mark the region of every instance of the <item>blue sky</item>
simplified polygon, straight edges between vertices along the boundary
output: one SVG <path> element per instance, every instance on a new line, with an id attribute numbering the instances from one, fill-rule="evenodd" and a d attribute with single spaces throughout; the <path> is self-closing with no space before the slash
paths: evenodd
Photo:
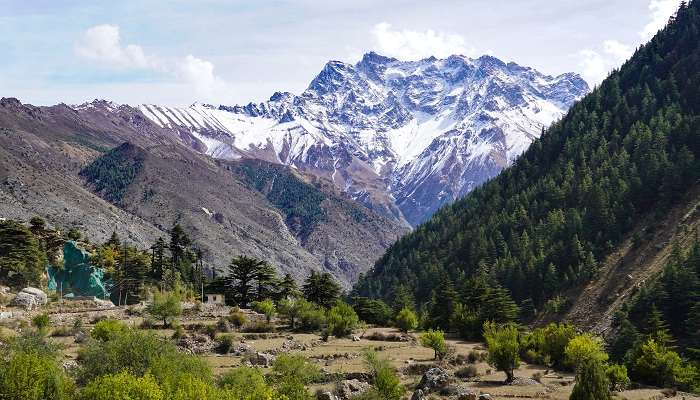
<path id="1" fill-rule="evenodd" d="M 401 59 L 418 59 L 432 55 L 442 57 L 457 53 L 475 57 L 487 53 L 554 75 L 571 71 L 580 73 L 591 83 L 598 83 L 610 69 L 622 63 L 634 49 L 662 26 L 681 0 L 473 0 L 451 1 L 362 0 L 344 1 L 264 1 L 181 0 L 159 1 L 0 0 L 0 96 L 15 97 L 32 104 L 78 103 L 96 98 L 110 99 L 120 103 L 155 103 L 178 106 L 200 101 L 221 104 L 243 103 L 266 100 L 274 91 L 302 92 L 328 59 L 356 62 L 364 53 L 372 50 Z"/>

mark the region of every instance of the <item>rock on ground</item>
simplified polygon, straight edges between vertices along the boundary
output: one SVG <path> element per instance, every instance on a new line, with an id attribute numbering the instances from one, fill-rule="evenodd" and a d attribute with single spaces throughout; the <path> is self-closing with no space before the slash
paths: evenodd
<path id="1" fill-rule="evenodd" d="M 434 367 L 426 371 L 416 389 L 421 389 L 425 393 L 429 393 L 437 390 L 443 387 L 449 383 L 452 378 L 450 372 L 440 367 Z"/>
<path id="2" fill-rule="evenodd" d="M 343 400 L 347 400 L 355 396 L 362 394 L 366 391 L 371 388 L 371 384 L 355 379 L 351 379 L 349 380 L 345 380 L 340 382 L 337 389 L 337 393 L 338 399 Z"/>

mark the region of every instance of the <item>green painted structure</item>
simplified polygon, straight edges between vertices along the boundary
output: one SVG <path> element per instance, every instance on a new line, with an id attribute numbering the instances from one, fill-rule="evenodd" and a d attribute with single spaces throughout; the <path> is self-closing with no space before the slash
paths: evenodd
<path id="1" fill-rule="evenodd" d="M 81 296 L 92 296 L 102 299 L 109 299 L 112 284 L 104 278 L 104 269 L 90 265 L 90 257 L 89 253 L 78 247 L 75 241 L 68 241 L 64 244 L 63 251 L 64 265 L 62 269 L 50 266 L 47 268 L 48 278 L 48 289 L 55 291 L 62 291 L 64 297 Z"/>

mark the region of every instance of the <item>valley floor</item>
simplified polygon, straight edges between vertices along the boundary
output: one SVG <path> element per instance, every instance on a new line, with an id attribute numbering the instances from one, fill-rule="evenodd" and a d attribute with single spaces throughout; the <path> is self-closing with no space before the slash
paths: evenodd
<path id="1" fill-rule="evenodd" d="M 228 354 L 218 354 L 210 337 L 202 333 L 207 330 L 207 326 L 215 326 L 221 316 L 228 315 L 230 308 L 222 306 L 210 307 L 206 306 L 200 309 L 191 308 L 179 321 L 184 330 L 184 337 L 177 342 L 183 351 L 197 353 L 204 357 L 218 374 L 249 362 L 250 354 L 277 354 L 290 352 L 302 354 L 320 366 L 327 377 L 327 383 L 313 385 L 310 390 L 331 391 L 340 380 L 357 378 L 361 381 L 367 369 L 362 358 L 362 350 L 371 348 L 397 368 L 402 382 L 408 389 L 405 398 L 410 398 L 411 391 L 426 370 L 435 364 L 432 350 L 420 346 L 415 339 L 415 335 L 403 336 L 402 341 L 397 341 L 402 335 L 394 328 L 374 327 L 355 332 L 355 337 L 343 339 L 331 338 L 325 343 L 318 334 L 290 332 L 279 324 L 276 332 L 265 333 L 233 332 L 226 333 L 219 331 L 215 335 L 230 335 L 233 339 L 233 348 L 246 351 L 234 350 Z M 496 371 L 483 360 L 469 365 L 465 357 L 470 353 L 485 354 L 487 348 L 481 343 L 473 343 L 450 338 L 447 344 L 454 348 L 454 359 L 464 358 L 464 363 L 444 363 L 440 365 L 454 373 L 470 365 L 475 367 L 476 375 L 470 378 L 456 379 L 454 386 L 464 387 L 490 394 L 492 399 L 568 399 L 574 384 L 574 374 L 550 370 L 542 366 L 522 363 L 515 373 L 516 379 L 514 384 L 504 385 L 505 375 L 501 372 Z M 61 306 L 52 302 L 49 309 L 53 334 L 50 340 L 60 343 L 64 346 L 64 367 L 69 368 L 75 363 L 80 345 L 74 335 L 56 336 L 60 331 L 73 326 L 76 319 L 81 319 L 86 332 L 101 318 L 115 318 L 134 326 L 140 326 L 144 320 L 138 307 L 98 309 L 74 302 L 68 302 Z M 638 388 L 617 394 L 619 399 L 636 400 L 653 400 L 665 398 L 686 399 L 700 399 L 687 394 L 672 395 L 657 388 Z M 31 312 L 7 309 L 12 315 L 7 314 L 0 322 L 2 334 L 9 335 L 32 316 Z M 153 332 L 170 338 L 175 330 L 155 328 Z M 251 311 L 244 310 L 251 320 L 264 318 Z M 451 398 L 433 392 L 434 398 Z"/>

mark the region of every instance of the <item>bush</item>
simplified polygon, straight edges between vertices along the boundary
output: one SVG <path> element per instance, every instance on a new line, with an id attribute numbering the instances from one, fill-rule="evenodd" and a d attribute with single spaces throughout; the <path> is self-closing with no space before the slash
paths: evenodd
<path id="1" fill-rule="evenodd" d="M 444 332 L 440 330 L 435 330 L 435 331 L 431 329 L 420 335 L 419 340 L 422 346 L 429 348 L 434 350 L 434 358 L 437 360 L 442 360 L 447 352 L 447 348 L 444 337 Z"/>
<path id="2" fill-rule="evenodd" d="M 139 377 L 134 376 L 125 371 L 116 374 L 100 377 L 89 383 L 80 393 L 79 399 L 84 400 L 109 400 L 118 399 L 141 400 L 164 400 L 165 396 L 155 379 L 150 375 Z"/>
<path id="3" fill-rule="evenodd" d="M 185 331 L 182 325 L 177 325 L 175 328 L 175 329 L 172 336 L 173 339 L 178 340 L 184 337 L 185 333 Z"/>
<path id="4" fill-rule="evenodd" d="M 74 386 L 72 382 L 60 366 L 55 356 L 47 353 L 34 351 L 30 348 L 24 351 L 15 351 L 0 363 L 0 398 L 6 399 L 49 400 L 67 400 L 73 398 Z"/>
<path id="5" fill-rule="evenodd" d="M 371 299 L 364 297 L 355 297 L 353 300 L 353 308 L 360 319 L 370 324 L 383 326 L 387 326 L 392 316 L 392 310 L 384 301 L 376 299 Z"/>
<path id="6" fill-rule="evenodd" d="M 626 366 L 617 364 L 612 364 L 605 366 L 605 373 L 610 384 L 610 391 L 623 391 L 629 386 L 630 382 L 628 375 Z"/>
<path id="7" fill-rule="evenodd" d="M 326 322 L 326 318 L 325 311 L 319 305 L 304 301 L 301 309 L 299 313 L 300 326 L 301 330 L 307 332 L 316 331 L 322 328 Z"/>
<path id="8" fill-rule="evenodd" d="M 47 313 L 43 313 L 37 315 L 32 318 L 32 324 L 38 331 L 42 332 L 46 332 L 50 324 L 50 319 Z"/>
<path id="9" fill-rule="evenodd" d="M 233 399 L 258 400 L 268 400 L 272 398 L 275 393 L 273 389 L 267 385 L 263 375 L 259 369 L 248 367 L 239 367 L 228 371 L 219 378 L 219 385 L 227 391 Z"/>
<path id="10" fill-rule="evenodd" d="M 677 387 L 683 390 L 689 390 L 693 388 L 693 381 L 698 377 L 698 372 L 692 365 L 684 363 L 678 354 L 657 343 L 654 339 L 649 339 L 640 345 L 631 352 L 630 359 L 631 370 L 633 378 L 648 384 L 664 387 Z"/>
<path id="11" fill-rule="evenodd" d="M 175 352 L 166 352 L 150 360 L 148 372 L 154 376 L 168 399 L 174 398 L 178 398 L 177 393 L 188 386 L 187 381 L 194 385 L 199 386 L 199 391 L 209 393 L 208 389 L 201 387 L 210 385 L 214 383 L 213 375 L 210 367 L 204 359 L 199 357 Z M 187 400 L 192 396 L 186 396 Z"/>
<path id="12" fill-rule="evenodd" d="M 585 361 L 590 360 L 594 360 L 603 363 L 607 361 L 608 356 L 604 350 L 602 340 L 587 333 L 586 334 L 578 335 L 571 339 L 565 348 L 565 357 L 567 365 L 571 366 L 575 369 Z"/>
<path id="13" fill-rule="evenodd" d="M 262 301 L 256 301 L 252 303 L 253 310 L 259 313 L 264 314 L 268 323 L 269 323 L 274 316 L 276 312 L 276 307 L 274 303 L 271 299 L 266 299 Z"/>
<path id="14" fill-rule="evenodd" d="M 156 325 L 155 320 L 149 317 L 143 319 L 139 326 L 140 329 L 153 329 L 155 326 Z"/>
<path id="15" fill-rule="evenodd" d="M 359 324 L 359 318 L 353 308 L 349 305 L 338 300 L 335 305 L 328 311 L 327 318 L 328 331 L 336 337 L 344 337 L 349 335 Z"/>
<path id="16" fill-rule="evenodd" d="M 81 349 L 78 355 L 78 366 L 77 375 L 79 382 L 86 383 L 100 376 L 115 374 L 127 369 L 136 376 L 143 376 L 157 358 L 165 354 L 177 354 L 176 347 L 168 341 L 150 332 L 128 330 L 112 337 L 107 341 L 94 341 Z"/>
<path id="17" fill-rule="evenodd" d="M 318 380 L 321 376 L 319 367 L 314 364 L 309 363 L 306 358 L 300 355 L 280 354 L 274 362 L 272 367 L 272 371 L 269 376 L 271 381 L 273 382 L 279 394 L 287 396 L 289 400 L 306 400 L 310 398 L 306 386 L 311 383 Z"/>
<path id="18" fill-rule="evenodd" d="M 60 326 L 53 329 L 51 333 L 52 338 L 53 337 L 65 337 L 72 336 L 76 332 L 73 328 L 63 325 L 65 326 Z"/>
<path id="19" fill-rule="evenodd" d="M 108 341 L 129 329 L 126 325 L 119 321 L 115 319 L 105 319 L 96 323 L 94 327 L 90 333 L 91 337 L 97 340 Z"/>
<path id="20" fill-rule="evenodd" d="M 456 371 L 455 374 L 458 378 L 465 379 L 476 377 L 478 375 L 476 366 L 472 365 L 468 365 L 466 366 L 461 368 Z"/>
<path id="21" fill-rule="evenodd" d="M 234 309 L 229 313 L 229 315 L 227 318 L 230 323 L 237 329 L 239 329 L 243 326 L 248 322 L 248 320 L 244 313 L 243 314 L 240 310 Z"/>
<path id="22" fill-rule="evenodd" d="M 513 371 L 519 367 L 519 352 L 518 329 L 512 324 L 499 325 L 491 322 L 484 323 L 484 337 L 488 346 L 489 356 L 489 363 L 498 370 L 505 372 L 507 378 L 506 381 L 510 382 L 514 379 Z"/>
<path id="23" fill-rule="evenodd" d="M 221 335 L 221 336 L 217 338 L 218 345 L 217 347 L 217 351 L 221 354 L 228 354 L 234 347 L 235 343 L 234 338 L 230 335 Z"/>
<path id="24" fill-rule="evenodd" d="M 369 350 L 365 350 L 364 355 L 365 361 L 372 375 L 374 383 L 374 387 L 372 390 L 376 392 L 377 398 L 387 400 L 400 400 L 405 390 L 401 384 L 394 368 L 385 360 L 380 359 L 375 351 Z"/>
<path id="25" fill-rule="evenodd" d="M 163 326 L 169 326 L 174 318 L 181 315 L 182 313 L 181 299 L 179 295 L 174 292 L 155 292 L 152 301 L 147 308 L 147 312 L 155 318 L 163 320 Z"/>
<path id="26" fill-rule="evenodd" d="M 407 334 L 410 330 L 416 329 L 418 325 L 418 320 L 416 315 L 410 308 L 404 308 L 397 314 L 395 322 L 398 329 Z"/>

